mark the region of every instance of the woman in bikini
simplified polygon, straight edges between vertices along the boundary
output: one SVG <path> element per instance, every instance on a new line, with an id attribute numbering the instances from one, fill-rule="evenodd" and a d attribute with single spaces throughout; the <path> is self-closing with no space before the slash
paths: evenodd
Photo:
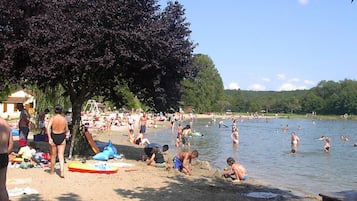
<path id="1" fill-rule="evenodd" d="M 64 179 L 64 152 L 66 144 L 66 138 L 69 134 L 68 124 L 62 112 L 62 107 L 56 104 L 55 109 L 55 114 L 50 120 L 47 127 L 47 132 L 49 140 L 50 147 L 51 163 L 51 174 L 54 174 L 54 168 L 56 160 L 56 156 L 58 155 L 58 157 L 60 164 L 60 177 Z"/>

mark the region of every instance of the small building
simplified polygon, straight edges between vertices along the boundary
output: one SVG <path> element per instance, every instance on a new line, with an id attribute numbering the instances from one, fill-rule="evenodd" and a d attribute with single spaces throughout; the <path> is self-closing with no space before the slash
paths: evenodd
<path id="1" fill-rule="evenodd" d="M 19 90 L 9 95 L 6 100 L 0 101 L 0 117 L 4 118 L 5 119 L 9 119 L 18 118 L 20 114 L 20 112 L 17 107 L 17 104 L 22 103 L 27 110 L 28 110 L 31 115 L 33 115 L 36 101 L 35 96 L 31 91 L 27 90 Z"/>

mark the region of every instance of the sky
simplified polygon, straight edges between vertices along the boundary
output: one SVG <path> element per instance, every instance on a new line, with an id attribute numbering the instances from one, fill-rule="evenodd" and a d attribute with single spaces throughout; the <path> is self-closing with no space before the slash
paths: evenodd
<path id="1" fill-rule="evenodd" d="M 357 2 L 351 3 L 351 0 L 220 0 L 177 0 L 184 6 L 186 21 L 190 23 L 190 40 L 197 44 L 194 53 L 206 54 L 211 58 L 223 81 L 224 89 L 234 89 L 264 91 L 287 91 L 299 89 L 309 89 L 316 86 L 322 80 L 339 82 L 345 79 L 357 80 Z M 161 5 L 166 5 L 167 0 L 160 0 Z"/>

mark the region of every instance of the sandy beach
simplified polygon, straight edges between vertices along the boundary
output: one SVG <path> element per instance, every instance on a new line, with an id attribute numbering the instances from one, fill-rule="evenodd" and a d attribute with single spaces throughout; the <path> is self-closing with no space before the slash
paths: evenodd
<path id="1" fill-rule="evenodd" d="M 110 133 L 92 133 L 94 140 L 106 143 L 111 140 L 117 149 L 119 153 L 126 157 L 119 159 L 110 159 L 106 164 L 120 165 L 119 172 L 112 174 L 104 174 L 71 172 L 65 167 L 65 179 L 60 178 L 58 174 L 52 175 L 49 174 L 49 168 L 34 168 L 24 169 L 13 167 L 8 168 L 7 188 L 11 196 L 10 200 L 14 201 L 31 200 L 41 201 L 64 200 L 80 201 L 93 200 L 162 200 L 166 199 L 172 201 L 207 200 L 241 200 L 245 201 L 264 200 L 289 200 L 293 201 L 312 200 L 322 200 L 316 195 L 308 195 L 294 194 L 291 190 L 280 189 L 264 184 L 251 178 L 245 181 L 238 183 L 233 183 L 221 177 L 221 170 L 211 168 L 208 162 L 202 161 L 198 159 L 194 159 L 192 176 L 185 175 L 172 169 L 168 170 L 148 166 L 141 160 L 141 156 L 144 154 L 142 146 L 132 144 L 127 140 L 128 136 L 128 128 L 124 126 L 114 130 Z M 36 142 L 43 152 L 48 150 L 48 146 L 46 142 Z M 165 154 L 165 160 L 170 164 L 173 156 L 173 155 Z M 67 164 L 72 161 L 82 161 L 83 157 L 75 157 L 71 160 L 67 159 Z M 93 160 L 88 157 L 86 163 L 100 163 L 100 161 Z M 149 127 L 147 137 L 150 138 L 150 129 Z M 33 139 L 31 135 L 28 139 Z"/>

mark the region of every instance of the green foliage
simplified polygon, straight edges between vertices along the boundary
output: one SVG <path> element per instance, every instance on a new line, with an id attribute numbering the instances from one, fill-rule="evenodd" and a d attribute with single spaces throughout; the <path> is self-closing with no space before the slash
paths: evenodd
<path id="1" fill-rule="evenodd" d="M 63 106 L 64 110 L 65 111 L 71 108 L 71 103 L 69 99 L 69 97 L 64 95 L 65 91 L 61 85 L 59 85 L 52 87 L 47 87 L 43 89 L 38 88 L 36 85 L 31 85 L 27 87 L 32 91 L 33 91 L 36 96 L 36 109 L 35 107 L 36 112 L 41 112 L 45 110 L 45 109 L 49 109 L 52 114 L 54 111 L 54 106 L 57 104 Z"/>
<path id="2" fill-rule="evenodd" d="M 278 92 L 270 91 L 255 91 L 225 90 L 226 97 L 233 112 L 258 112 L 264 110 L 265 112 L 276 113 L 304 114 L 313 112 L 317 112 L 317 114 L 330 115 L 357 114 L 357 89 L 357 81 L 345 79 L 345 80 L 337 82 L 323 80 L 315 87 L 309 90 L 283 91 Z"/>
<path id="3" fill-rule="evenodd" d="M 21 1 L 3 0 L 0 4 L 0 70 L 2 74 L 0 82 L 6 80 L 10 83 L 30 85 L 34 84 L 40 89 L 44 91 L 49 89 L 61 96 L 69 97 L 73 110 L 73 118 L 74 124 L 80 124 L 80 111 L 85 101 L 95 96 L 103 96 L 109 99 L 116 100 L 111 96 L 117 92 L 112 90 L 119 80 L 126 80 L 129 91 L 135 94 L 141 103 L 160 110 L 165 110 L 177 105 L 180 98 L 180 81 L 192 75 L 193 68 L 189 68 L 191 62 L 194 45 L 189 39 L 190 34 L 189 25 L 185 20 L 183 7 L 178 3 L 169 2 L 162 11 L 155 0 L 139 1 L 123 1 L 101 0 L 84 1 L 70 0 L 62 1 L 42 0 L 25 0 Z M 130 104 L 132 99 L 129 94 L 124 94 L 126 100 Z M 55 90 L 58 85 L 63 86 L 64 93 Z M 133 107 L 137 107 L 137 102 L 133 101 Z"/>
<path id="4" fill-rule="evenodd" d="M 11 93 L 13 87 L 12 87 L 8 84 L 3 84 L 1 88 L 0 86 L 0 102 L 1 102 L 7 99 L 8 97 Z"/>
<path id="5" fill-rule="evenodd" d="M 183 107 L 191 107 L 198 113 L 202 113 L 214 111 L 222 111 L 226 107 L 226 103 L 222 101 L 224 101 L 224 94 L 223 83 L 221 78 L 211 59 L 206 55 L 199 54 L 194 56 L 194 60 L 193 65 L 198 71 L 196 76 L 191 79 L 187 79 L 182 82 L 184 88 L 183 95 L 182 99 L 184 104 Z"/>

